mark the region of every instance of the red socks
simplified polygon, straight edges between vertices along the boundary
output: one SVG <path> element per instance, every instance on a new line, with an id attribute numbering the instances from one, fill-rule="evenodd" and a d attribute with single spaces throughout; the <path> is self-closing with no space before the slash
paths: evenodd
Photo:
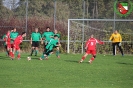
<path id="1" fill-rule="evenodd" d="M 87 57 L 85 57 L 83 55 L 82 60 L 83 60 Z"/>
<path id="2" fill-rule="evenodd" d="M 9 52 L 9 56 L 12 57 L 12 52 Z"/>
<path id="3" fill-rule="evenodd" d="M 20 59 L 20 54 L 18 54 L 17 58 Z"/>
<path id="4" fill-rule="evenodd" d="M 93 61 L 94 59 L 94 57 L 93 57 L 89 60 Z"/>

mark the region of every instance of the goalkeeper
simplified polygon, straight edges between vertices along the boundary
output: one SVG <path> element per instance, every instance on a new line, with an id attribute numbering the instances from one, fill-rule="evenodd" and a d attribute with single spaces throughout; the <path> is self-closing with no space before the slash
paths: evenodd
<path id="1" fill-rule="evenodd" d="M 58 46 L 58 36 L 56 35 L 55 34 L 53 39 L 52 37 L 46 46 L 46 48 L 43 54 L 39 59 L 40 60 L 42 60 L 46 58 L 47 60 L 48 58 L 48 57 L 53 50 L 55 46 Z"/>
<path id="2" fill-rule="evenodd" d="M 122 55 L 123 56 L 124 56 L 123 51 L 121 47 L 122 38 L 120 34 L 119 34 L 117 30 L 115 30 L 113 34 L 111 36 L 109 40 L 110 41 L 112 41 L 113 51 L 113 55 L 116 55 L 115 46 L 117 45 Z"/>

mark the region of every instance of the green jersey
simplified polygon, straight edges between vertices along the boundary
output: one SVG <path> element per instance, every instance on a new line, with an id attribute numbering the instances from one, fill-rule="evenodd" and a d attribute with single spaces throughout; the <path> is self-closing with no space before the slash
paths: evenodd
<path id="1" fill-rule="evenodd" d="M 10 33 L 11 43 L 15 42 L 13 41 L 17 36 L 18 36 L 18 32 L 12 32 Z M 12 39 L 13 39 L 13 40 L 12 40 Z"/>
<path id="2" fill-rule="evenodd" d="M 10 38 L 13 39 L 14 39 L 18 36 L 18 32 L 11 32 L 10 34 Z"/>
<path id="3" fill-rule="evenodd" d="M 52 50 L 54 47 L 55 46 L 57 45 L 58 41 L 57 39 L 52 39 L 52 37 L 46 47 L 46 49 Z"/>
<path id="4" fill-rule="evenodd" d="M 53 37 L 54 33 L 50 31 L 49 32 L 45 32 L 42 34 L 42 38 L 46 38 L 45 39 L 46 42 L 50 41 L 52 35 Z"/>
<path id="5" fill-rule="evenodd" d="M 39 32 L 35 33 L 37 32 L 33 32 L 31 35 L 32 41 L 39 41 L 41 38 L 41 34 Z"/>
<path id="6" fill-rule="evenodd" d="M 2 37 L 2 38 L 4 41 L 4 47 L 6 45 L 6 41 L 5 43 L 6 38 L 6 34 L 5 33 Z"/>

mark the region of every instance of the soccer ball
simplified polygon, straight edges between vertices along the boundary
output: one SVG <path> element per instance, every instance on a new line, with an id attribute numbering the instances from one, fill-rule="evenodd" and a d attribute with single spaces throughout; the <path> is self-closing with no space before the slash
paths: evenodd
<path id="1" fill-rule="evenodd" d="M 27 60 L 30 61 L 31 59 L 31 57 L 27 57 Z"/>

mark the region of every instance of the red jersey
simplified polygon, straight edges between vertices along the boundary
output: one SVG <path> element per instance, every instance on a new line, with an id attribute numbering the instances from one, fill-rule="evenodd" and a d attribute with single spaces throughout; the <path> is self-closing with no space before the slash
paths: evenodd
<path id="1" fill-rule="evenodd" d="M 11 41 L 10 37 L 10 33 L 9 31 L 6 35 L 6 42 L 9 43 L 10 43 L 10 39 Z"/>
<path id="2" fill-rule="evenodd" d="M 94 38 L 89 38 L 91 39 L 88 39 L 87 43 L 86 41 L 86 46 L 84 46 L 88 49 L 86 50 L 96 50 L 96 43 L 103 44 L 105 44 L 103 42 L 98 40 Z"/>
<path id="3" fill-rule="evenodd" d="M 23 40 L 23 37 L 20 35 L 14 40 L 14 44 L 15 44 L 19 45 Z"/>

